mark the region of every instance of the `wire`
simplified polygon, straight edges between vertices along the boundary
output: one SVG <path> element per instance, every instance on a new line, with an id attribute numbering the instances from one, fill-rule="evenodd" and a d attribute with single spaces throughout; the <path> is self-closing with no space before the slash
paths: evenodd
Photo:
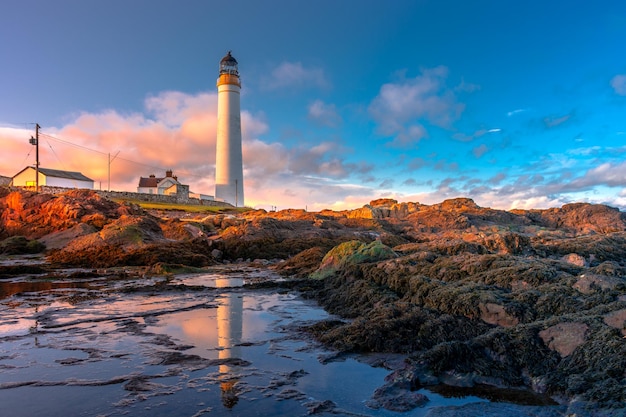
<path id="1" fill-rule="evenodd" d="M 48 141 L 46 141 L 46 142 L 54 155 L 58 161 L 61 165 L 63 169 L 63 170 L 67 171 L 67 169 L 65 167 L 65 166 L 57 154 L 54 149 Z"/>
<path id="2" fill-rule="evenodd" d="M 33 148 L 31 146 L 30 150 L 27 155 L 24 159 L 20 166 L 24 166 L 25 163 L 30 156 L 31 153 Z"/>
<path id="3" fill-rule="evenodd" d="M 44 136 L 51 139 L 79 148 L 86 150 L 104 155 L 107 155 L 107 153 L 97 150 L 93 149 L 80 145 L 55 137 L 41 132 L 39 132 L 39 136 Z"/>
<path id="4" fill-rule="evenodd" d="M 76 144 L 66 140 L 44 133 L 43 134 L 40 130 L 39 135 L 52 139 L 71 146 L 89 151 L 103 155 L 110 156 L 110 154 L 81 145 Z M 115 158 L 129 163 L 130 163 L 145 167 L 150 168 L 155 170 L 166 171 L 166 168 L 150 165 L 129 159 L 118 156 Z M 178 171 L 177 173 L 190 177 L 200 178 L 204 178 L 204 176 L 193 174 L 187 171 Z"/>

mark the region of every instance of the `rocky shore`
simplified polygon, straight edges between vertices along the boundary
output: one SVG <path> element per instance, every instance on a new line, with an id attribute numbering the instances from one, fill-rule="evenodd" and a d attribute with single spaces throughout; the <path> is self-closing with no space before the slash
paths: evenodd
<path id="1" fill-rule="evenodd" d="M 169 271 L 244 260 L 275 269 L 289 280 L 282 284 L 294 286 L 343 319 L 320 322 L 305 330 L 340 353 L 383 352 L 406 354 L 407 360 L 388 377 L 387 383 L 374 394 L 370 406 L 402 411 L 421 404 L 414 391 L 423 386 L 451 386 L 465 389 L 491 387 L 511 389 L 535 395 L 536 401 L 570 406 L 570 414 L 623 415 L 626 403 L 626 215 L 613 207 L 576 203 L 553 209 L 501 211 L 477 206 L 472 200 L 460 198 L 433 205 L 377 200 L 357 210 L 309 212 L 301 210 L 229 212 L 197 216 L 171 212 L 148 212 L 134 205 L 114 203 L 89 191 L 77 190 L 54 196 L 0 187 L 0 254 L 45 252 L 46 264 L 0 266 L 0 279 L 37 270 L 73 267 L 102 268 L 138 266 L 147 274 L 163 274 Z"/>

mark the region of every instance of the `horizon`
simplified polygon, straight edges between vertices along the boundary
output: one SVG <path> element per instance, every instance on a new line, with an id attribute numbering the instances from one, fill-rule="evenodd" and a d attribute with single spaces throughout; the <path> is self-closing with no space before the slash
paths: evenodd
<path id="1" fill-rule="evenodd" d="M 0 137 L 3 147 L 0 175 L 12 176 L 35 162 L 30 137 L 35 135 L 34 124 L 40 123 L 40 167 L 80 172 L 95 181 L 94 188 L 107 190 L 110 165 L 111 190 L 136 192 L 139 177 L 163 176 L 169 168 L 192 192 L 214 195 L 218 61 L 230 50 L 238 61 L 242 84 L 241 107 L 246 206 L 267 209 L 345 210 L 358 208 L 380 198 L 433 205 L 454 198 L 471 198 L 478 206 L 504 210 L 560 207 L 567 203 L 586 202 L 626 209 L 626 56 L 620 53 L 622 40 L 626 38 L 626 3 L 615 1 L 559 3 L 482 1 L 471 4 L 461 1 L 399 1 L 384 9 L 374 1 L 318 2 L 312 4 L 276 1 L 260 4 L 250 0 L 234 0 L 218 5 L 190 0 L 176 4 L 166 1 L 87 3 L 67 0 L 57 2 L 27 1 L 7 5 L 0 19 L 1 53 L 10 64 L 0 67 Z"/>

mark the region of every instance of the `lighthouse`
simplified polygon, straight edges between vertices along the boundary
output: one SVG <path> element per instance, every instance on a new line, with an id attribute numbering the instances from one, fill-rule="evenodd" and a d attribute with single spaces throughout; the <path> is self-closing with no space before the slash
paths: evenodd
<path id="1" fill-rule="evenodd" d="M 238 69 L 238 63 L 230 52 L 220 60 L 219 78 L 217 79 L 218 97 L 216 157 L 215 192 L 215 197 L 237 207 L 244 206 L 243 178 L 242 143 L 240 109 L 240 92 L 241 86 Z"/>

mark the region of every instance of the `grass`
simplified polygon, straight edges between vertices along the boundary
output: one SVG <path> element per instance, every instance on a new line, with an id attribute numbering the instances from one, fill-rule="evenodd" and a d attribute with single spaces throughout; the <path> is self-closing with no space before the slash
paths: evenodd
<path id="1" fill-rule="evenodd" d="M 238 212 L 244 212 L 250 210 L 250 208 L 244 207 L 240 207 L 236 208 L 232 207 L 214 206 L 193 205 L 169 203 L 151 202 L 147 202 L 135 199 L 123 199 L 117 198 L 112 200 L 119 203 L 126 202 L 136 204 L 142 208 L 148 210 L 182 211 L 192 213 L 215 213 Z"/>

